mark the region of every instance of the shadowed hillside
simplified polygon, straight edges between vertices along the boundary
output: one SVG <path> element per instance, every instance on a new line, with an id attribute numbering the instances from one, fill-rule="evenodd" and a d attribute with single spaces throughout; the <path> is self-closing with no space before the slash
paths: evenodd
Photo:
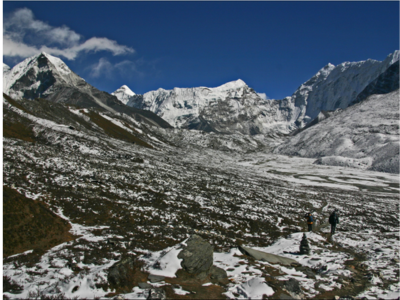
<path id="1" fill-rule="evenodd" d="M 33 249 L 47 250 L 61 243 L 72 240 L 75 238 L 68 232 L 71 227 L 69 223 L 63 219 L 59 217 L 49 210 L 43 202 L 36 201 L 27 198 L 19 193 L 15 190 L 3 185 L 3 255 L 7 256 Z"/>

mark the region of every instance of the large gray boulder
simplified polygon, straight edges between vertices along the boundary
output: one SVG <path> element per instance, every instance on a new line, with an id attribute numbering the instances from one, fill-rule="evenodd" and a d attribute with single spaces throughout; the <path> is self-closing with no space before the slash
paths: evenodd
<path id="1" fill-rule="evenodd" d="M 135 270 L 134 269 L 134 258 L 129 256 L 129 257 L 124 258 L 119 261 L 109 268 L 108 276 L 107 278 L 109 283 L 112 285 L 120 287 L 124 286 L 128 286 L 132 283 L 131 279 Z"/>
<path id="2" fill-rule="evenodd" d="M 199 274 L 203 272 L 208 272 L 213 263 L 213 247 L 206 241 L 199 236 L 194 234 L 187 240 L 186 245 L 180 253 L 179 252 L 178 258 L 182 259 L 181 265 L 184 270 L 191 274 Z"/>

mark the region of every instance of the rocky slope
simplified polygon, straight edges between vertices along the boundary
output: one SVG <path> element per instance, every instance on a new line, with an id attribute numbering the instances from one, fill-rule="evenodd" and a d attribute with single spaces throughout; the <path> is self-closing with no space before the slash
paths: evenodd
<path id="1" fill-rule="evenodd" d="M 319 158 L 317 162 L 321 164 L 336 165 L 355 167 L 385 172 L 399 173 L 399 150 L 400 146 L 399 115 L 399 89 L 387 94 L 369 96 L 367 99 L 344 110 L 293 136 L 274 150 L 275 153 L 313 158 Z"/>
<path id="2" fill-rule="evenodd" d="M 126 113 L 134 117 L 139 121 L 156 126 L 167 127 L 171 127 L 168 123 L 153 113 L 148 111 L 143 111 L 125 106 L 115 97 L 105 92 L 99 90 L 89 84 L 83 79 L 70 70 L 64 62 L 58 58 L 45 53 L 41 53 L 37 55 L 26 59 L 3 74 L 4 93 L 16 99 L 27 99 L 44 98 L 54 102 L 66 104 L 84 108 L 96 108 L 104 111 Z"/>
<path id="3" fill-rule="evenodd" d="M 53 246 L 54 231 L 34 230 L 31 237 L 45 242 L 22 253 L 3 257 L 3 298 L 18 299 L 74 299 L 113 298 L 118 295 L 126 299 L 146 299 L 150 289 L 158 286 L 170 298 L 208 299 L 244 298 L 261 299 L 264 294 L 276 298 L 299 296 L 309 299 L 316 298 L 331 299 L 334 295 L 376 298 L 393 298 L 400 290 L 398 279 L 398 205 L 399 177 L 392 174 L 311 164 L 315 160 L 254 152 L 250 153 L 230 152 L 169 142 L 160 132 L 165 131 L 173 135 L 177 129 L 165 129 L 145 125 L 124 114 L 73 107 L 43 99 L 31 101 L 16 100 L 3 96 L 3 182 L 6 187 L 43 205 L 70 224 L 75 239 Z M 212 258 L 214 270 L 202 275 L 185 274 L 178 257 L 185 243 L 195 232 L 213 248 Z M 283 256 L 298 263 L 289 266 L 261 261 L 242 254 L 239 246 Z M 300 241 L 306 226 L 303 213 L 313 210 L 318 223 L 314 233 L 307 233 L 311 255 L 298 255 Z M 340 210 L 341 221 L 333 238 L 329 237 L 328 215 L 335 208 Z M 35 219 L 40 230 L 40 216 L 32 208 L 29 217 Z M 126 282 L 114 280 L 115 271 L 120 274 Z M 222 282 L 214 278 L 220 273 L 227 277 Z"/>

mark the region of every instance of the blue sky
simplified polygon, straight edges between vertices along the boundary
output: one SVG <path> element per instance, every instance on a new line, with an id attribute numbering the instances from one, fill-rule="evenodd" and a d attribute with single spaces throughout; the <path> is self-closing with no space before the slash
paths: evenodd
<path id="1" fill-rule="evenodd" d="M 372 1 L 338 2 L 319 1 L 249 2 L 209 2 L 133 2 L 123 1 L 117 2 L 75 1 L 67 2 L 3 1 L 3 61 L 11 67 L 25 58 L 43 50 L 62 59 L 72 70 L 94 86 L 110 93 L 126 83 L 134 92 L 140 94 L 160 88 L 169 89 L 175 87 L 218 86 L 232 80 L 242 79 L 257 92 L 264 93 L 271 99 L 281 99 L 292 94 L 301 84 L 310 78 L 328 63 L 339 64 L 346 61 L 359 61 L 369 59 L 384 60 L 386 56 L 399 48 L 399 1 Z"/>

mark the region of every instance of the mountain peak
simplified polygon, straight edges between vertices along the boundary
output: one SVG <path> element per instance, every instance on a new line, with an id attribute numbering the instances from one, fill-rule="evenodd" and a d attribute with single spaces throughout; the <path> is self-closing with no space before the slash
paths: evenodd
<path id="1" fill-rule="evenodd" d="M 243 80 L 239 79 L 238 80 L 229 82 L 222 85 L 214 89 L 222 90 L 226 90 L 237 89 L 244 87 L 248 86 L 247 85 Z"/>
<path id="2" fill-rule="evenodd" d="M 123 85 L 118 89 L 124 91 L 124 93 L 130 96 L 136 95 L 135 94 L 127 85 Z"/>
<path id="3" fill-rule="evenodd" d="M 125 104 L 127 104 L 132 96 L 137 95 L 126 85 L 122 85 L 121 87 L 112 93 L 110 94 L 112 95 L 116 97 L 117 97 L 118 100 Z"/>

